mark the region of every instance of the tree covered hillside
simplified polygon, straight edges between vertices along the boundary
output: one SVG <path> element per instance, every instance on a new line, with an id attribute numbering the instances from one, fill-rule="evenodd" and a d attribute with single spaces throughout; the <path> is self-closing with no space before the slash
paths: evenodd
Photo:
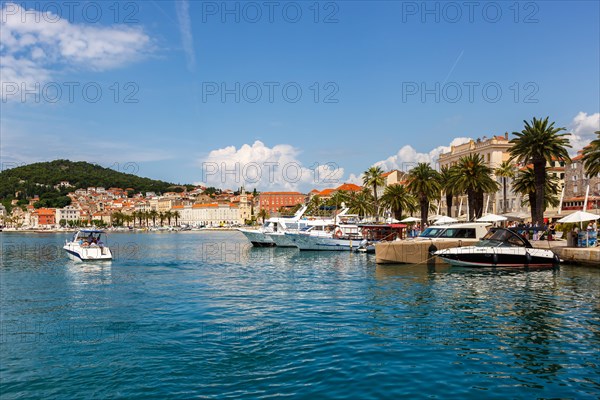
<path id="1" fill-rule="evenodd" d="M 37 206 L 63 206 L 71 202 L 65 199 L 65 194 L 76 189 L 91 187 L 108 187 L 132 188 L 137 192 L 153 191 L 159 193 L 175 189 L 174 185 L 167 182 L 140 177 L 129 173 L 125 173 L 86 162 L 74 162 L 67 160 L 57 160 L 49 162 L 40 162 L 5 170 L 0 173 L 0 199 L 6 204 L 7 200 L 17 199 L 24 200 L 37 195 L 41 200 L 48 199 Z M 53 188 L 62 181 L 68 181 L 71 186 L 58 189 Z"/>

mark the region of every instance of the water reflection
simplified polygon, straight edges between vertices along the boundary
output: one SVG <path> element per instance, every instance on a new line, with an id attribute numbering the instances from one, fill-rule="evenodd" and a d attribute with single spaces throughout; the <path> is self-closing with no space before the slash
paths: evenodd
<path id="1" fill-rule="evenodd" d="M 69 261 L 66 265 L 67 277 L 72 285 L 76 286 L 89 285 L 109 285 L 113 283 L 112 276 L 112 261 L 103 261 L 87 262 Z"/>

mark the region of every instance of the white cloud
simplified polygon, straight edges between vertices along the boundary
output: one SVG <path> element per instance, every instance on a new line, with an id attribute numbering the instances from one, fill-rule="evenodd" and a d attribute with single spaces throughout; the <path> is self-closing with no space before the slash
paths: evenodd
<path id="1" fill-rule="evenodd" d="M 193 38 L 191 26 L 191 21 L 189 11 L 189 0 L 180 0 L 175 2 L 175 5 L 178 23 L 181 36 L 182 44 L 186 57 L 187 65 L 188 70 L 193 71 L 195 68 L 195 56 L 193 42 Z"/>
<path id="2" fill-rule="evenodd" d="M 580 112 L 573 118 L 567 130 L 572 134 L 569 137 L 572 147 L 569 151 L 574 154 L 588 144 L 590 141 L 594 139 L 594 132 L 600 130 L 600 113 L 588 114 L 584 112 Z"/>
<path id="3" fill-rule="evenodd" d="M 454 146 L 469 142 L 472 138 L 463 137 L 459 137 L 452 140 L 449 146 L 439 146 L 426 153 L 417 152 L 412 146 L 408 145 L 403 146 L 397 153 L 383 160 L 377 162 L 373 165 L 380 166 L 385 170 L 388 171 L 395 169 L 406 172 L 413 168 L 418 163 L 424 162 L 429 163 L 435 163 L 440 154 L 445 152 L 449 152 L 452 146 Z"/>
<path id="4" fill-rule="evenodd" d="M 231 146 L 211 151 L 207 156 L 200 160 L 202 175 L 201 181 L 208 185 L 223 188 L 235 188 L 241 186 L 263 190 L 298 190 L 307 191 L 315 187 L 334 187 L 343 183 L 344 169 L 334 164 L 306 167 L 298 159 L 299 150 L 288 144 L 280 144 L 270 147 L 258 140 L 251 144 L 245 144 L 238 148 Z"/>
<path id="5" fill-rule="evenodd" d="M 5 3 L 0 11 L 0 36 L 3 40 L 0 44 L 0 82 L 31 86 L 48 81 L 62 68 L 82 68 L 94 71 L 101 71 L 120 67 L 139 59 L 152 49 L 151 40 L 141 28 L 122 25 L 105 26 L 88 24 L 74 24 L 51 12 L 42 13 L 38 11 L 26 9 L 14 3 Z"/>

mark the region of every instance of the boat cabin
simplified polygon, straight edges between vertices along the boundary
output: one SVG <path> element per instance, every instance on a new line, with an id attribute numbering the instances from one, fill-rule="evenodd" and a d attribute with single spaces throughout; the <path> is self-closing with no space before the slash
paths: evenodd
<path id="1" fill-rule="evenodd" d="M 362 231 L 362 237 L 367 240 L 371 242 L 388 241 L 405 238 L 405 230 L 408 226 L 404 224 L 362 224 L 358 226 Z"/>
<path id="2" fill-rule="evenodd" d="M 437 225 L 431 226 L 425 229 L 416 239 L 476 239 L 481 238 L 487 234 L 487 228 L 491 223 L 456 223 L 458 224 Z"/>

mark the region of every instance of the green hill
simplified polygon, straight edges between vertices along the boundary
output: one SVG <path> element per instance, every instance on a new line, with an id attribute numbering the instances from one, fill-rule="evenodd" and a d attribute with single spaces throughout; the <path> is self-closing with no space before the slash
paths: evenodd
<path id="1" fill-rule="evenodd" d="M 94 187 L 111 188 L 109 187 L 132 188 L 137 192 L 153 191 L 159 193 L 173 190 L 175 185 L 167 182 L 140 177 L 133 174 L 120 172 L 110 168 L 106 168 L 86 162 L 74 162 L 67 160 L 54 160 L 56 161 L 36 163 L 5 170 L 0 173 L 0 198 L 4 203 L 15 198 L 15 194 L 19 193 L 17 197 L 24 203 L 26 199 L 38 195 L 42 199 L 63 199 L 47 201 L 38 206 L 63 206 L 65 202 L 71 202 L 64 195 L 68 192 L 81 188 Z M 62 181 L 68 181 L 72 187 L 57 190 L 53 187 Z"/>

